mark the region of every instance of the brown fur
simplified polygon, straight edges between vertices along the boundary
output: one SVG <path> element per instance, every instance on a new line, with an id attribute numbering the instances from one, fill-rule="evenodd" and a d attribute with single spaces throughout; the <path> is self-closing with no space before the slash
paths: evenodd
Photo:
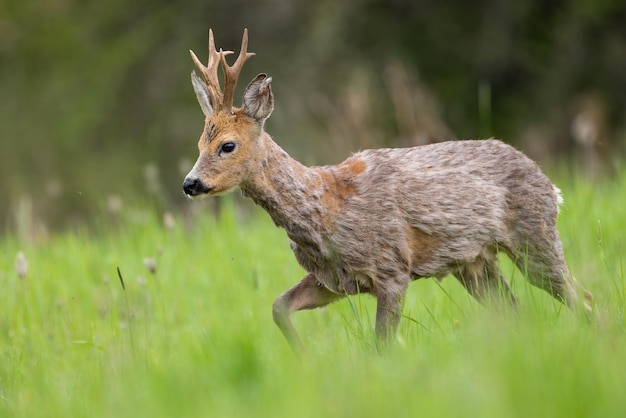
<path id="1" fill-rule="evenodd" d="M 329 212 L 334 213 L 338 212 L 342 207 L 346 200 L 350 199 L 355 193 L 354 184 L 353 179 L 342 171 L 337 172 L 328 170 L 321 170 L 319 171 L 321 182 L 323 185 L 324 191 L 321 200 L 322 204 Z"/>
<path id="2" fill-rule="evenodd" d="M 582 305 L 590 312 L 588 301 L 579 301 L 582 290 L 571 277 L 566 265 L 556 224 L 560 194 L 536 164 L 519 151 L 497 140 L 444 142 L 412 148 L 367 150 L 356 154 L 337 166 L 306 167 L 293 159 L 264 132 L 262 127 L 274 108 L 269 77 L 260 74 L 245 90 L 243 107 L 207 115 L 205 133 L 199 143 L 200 157 L 184 182 L 185 192 L 191 196 L 217 194 L 238 186 L 244 194 L 267 211 L 277 226 L 285 229 L 297 260 L 308 273 L 302 281 L 279 297 L 273 305 L 274 320 L 292 345 L 302 345 L 289 318 L 294 311 L 322 306 L 348 295 L 367 292 L 377 298 L 376 331 L 382 340 L 392 337 L 398 324 L 407 287 L 411 279 L 454 275 L 477 299 L 482 300 L 496 290 L 505 292 L 511 301 L 516 301 L 497 265 L 497 251 L 503 251 L 513 259 L 531 282 L 572 307 Z M 202 88 L 194 84 L 202 109 L 211 109 Z M 227 155 L 220 151 L 225 142 L 236 143 L 236 149 Z"/>
<path id="3" fill-rule="evenodd" d="M 409 237 L 408 244 L 412 265 L 423 265 L 433 261 L 434 254 L 437 252 L 441 245 L 440 240 L 437 236 L 427 234 L 418 228 L 411 228 L 407 235 Z"/>

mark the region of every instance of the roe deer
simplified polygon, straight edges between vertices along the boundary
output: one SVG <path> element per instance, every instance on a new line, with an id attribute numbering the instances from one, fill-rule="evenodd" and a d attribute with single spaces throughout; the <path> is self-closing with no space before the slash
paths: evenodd
<path id="1" fill-rule="evenodd" d="M 308 273 L 300 282 L 280 296 L 273 305 L 273 319 L 294 349 L 302 345 L 290 318 L 292 312 L 320 307 L 355 293 L 369 293 L 377 299 L 375 330 L 378 338 L 383 341 L 392 338 L 397 328 L 408 283 L 414 279 L 452 275 L 480 302 L 494 291 L 502 291 L 511 302 L 516 303 L 507 282 L 497 268 L 497 251 L 503 251 L 525 272 L 530 282 L 573 308 L 580 305 L 590 314 L 590 294 L 585 292 L 586 301 L 578 298 L 583 291 L 571 277 L 565 262 L 556 222 L 561 195 L 536 164 L 522 153 L 498 140 L 453 141 L 402 149 L 380 149 L 357 152 L 339 165 L 307 167 L 290 157 L 264 130 L 264 123 L 273 111 L 272 79 L 265 74 L 257 75 L 244 91 L 242 108 L 233 108 L 233 97 L 238 76 L 245 61 L 254 54 L 247 52 L 248 36 L 244 30 L 240 54 L 234 65 L 228 66 L 225 57 L 230 51 L 216 50 L 212 31 L 209 30 L 209 63 L 205 67 L 191 50 L 191 56 L 203 79 L 192 71 L 191 80 L 200 105 L 206 117 L 204 129 L 198 144 L 200 156 L 183 183 L 184 193 L 190 198 L 222 194 L 237 187 L 248 197 L 267 211 L 277 226 L 285 229 L 298 262 Z M 224 73 L 224 92 L 220 87 L 217 73 L 220 62 Z"/>

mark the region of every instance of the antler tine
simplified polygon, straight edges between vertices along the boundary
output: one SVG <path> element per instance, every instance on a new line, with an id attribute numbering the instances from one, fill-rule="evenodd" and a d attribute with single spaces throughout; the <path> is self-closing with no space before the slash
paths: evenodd
<path id="1" fill-rule="evenodd" d="M 209 40 L 208 65 L 204 66 L 191 49 L 190 51 L 191 57 L 195 65 L 202 75 L 207 85 L 212 103 L 214 107 L 218 107 L 222 106 L 223 100 L 223 95 L 219 84 L 218 71 L 219 62 L 224 56 L 232 53 L 232 51 L 223 51 L 221 50 L 218 52 L 215 46 L 214 37 L 212 29 L 209 29 Z"/>
<path id="2" fill-rule="evenodd" d="M 238 58 L 232 66 L 228 65 L 225 59 L 226 52 L 221 52 L 221 60 L 225 77 L 225 85 L 224 92 L 223 109 L 229 112 L 232 108 L 234 95 L 237 82 L 239 75 L 244 64 L 247 60 L 255 54 L 247 52 L 248 42 L 248 31 L 246 27 L 244 30 L 240 52 Z"/>

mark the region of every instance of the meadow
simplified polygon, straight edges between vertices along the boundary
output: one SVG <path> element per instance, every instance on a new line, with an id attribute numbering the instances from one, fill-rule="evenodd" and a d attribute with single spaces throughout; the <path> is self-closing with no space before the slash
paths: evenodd
<path id="1" fill-rule="evenodd" d="M 286 235 L 261 211 L 249 208 L 243 216 L 228 198 L 218 216 L 209 211 L 206 203 L 190 203 L 199 214 L 165 220 L 148 204 L 124 209 L 116 220 L 105 214 L 97 225 L 32 242 L 14 233 L 0 238 L 0 417 L 404 417 L 420 416 L 489 417 L 614 417 L 626 415 L 626 278 L 624 273 L 626 176 L 599 184 L 562 174 L 560 184 L 566 200 L 558 223 L 571 272 L 595 297 L 595 317 L 589 322 L 530 285 L 506 258 L 500 261 L 521 303 L 517 310 L 480 305 L 453 279 L 416 281 L 410 286 L 396 343 L 383 353 L 376 352 L 373 328 L 375 301 L 366 295 L 343 300 L 324 309 L 295 313 L 294 322 L 309 350 L 304 357 L 295 356 L 272 321 L 271 305 L 275 297 L 299 280 L 304 274 L 292 255 Z M 28 264 L 27 271 L 14 265 L 20 251 Z"/>

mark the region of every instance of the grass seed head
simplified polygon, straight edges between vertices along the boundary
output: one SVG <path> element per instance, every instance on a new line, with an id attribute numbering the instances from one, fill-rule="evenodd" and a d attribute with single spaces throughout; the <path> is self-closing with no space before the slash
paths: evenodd
<path id="1" fill-rule="evenodd" d="M 17 253 L 15 264 L 15 270 L 17 274 L 20 279 L 25 279 L 26 275 L 27 275 L 29 266 L 25 254 L 21 251 Z"/>
<path id="2" fill-rule="evenodd" d="M 143 262 L 145 266 L 151 274 L 155 274 L 156 272 L 156 259 L 154 258 L 144 258 Z"/>

